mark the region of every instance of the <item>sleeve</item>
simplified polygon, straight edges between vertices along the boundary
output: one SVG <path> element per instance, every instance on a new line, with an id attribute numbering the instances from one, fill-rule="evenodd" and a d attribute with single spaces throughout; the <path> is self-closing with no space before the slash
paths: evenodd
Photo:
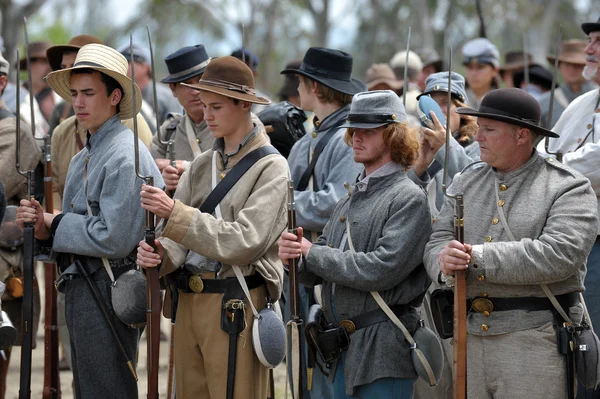
<path id="1" fill-rule="evenodd" d="M 341 133 L 336 133 L 322 154 L 318 162 L 320 167 L 315 169 L 319 186 L 319 191 L 304 190 L 294 192 L 297 216 L 297 224 L 310 231 L 322 231 L 337 202 L 347 193 L 344 187 L 345 181 L 353 185 L 363 165 L 354 162 L 352 149 L 343 142 Z"/>
<path id="2" fill-rule="evenodd" d="M 232 222 L 216 218 L 210 214 L 202 213 L 199 209 L 185 205 L 182 201 L 177 200 L 171 216 L 164 229 L 163 236 L 168 238 L 201 255 L 225 264 L 244 265 L 251 263 L 262 256 L 267 250 L 276 243 L 286 224 L 287 189 L 288 169 L 283 157 L 280 162 L 269 162 L 269 158 L 280 159 L 280 156 L 268 156 L 252 167 L 257 167 L 264 163 L 253 190 Z M 178 189 L 189 190 L 186 186 L 194 182 L 188 177 L 179 183 Z"/>
<path id="3" fill-rule="evenodd" d="M 26 178 L 19 174 L 15 167 L 16 163 L 16 123 L 14 118 L 7 118 L 1 121 L 0 130 L 0 155 L 0 172 L 5 187 L 6 197 L 9 201 L 13 198 L 25 198 L 26 188 Z M 22 123 L 20 135 L 20 169 L 24 171 L 35 169 L 39 163 L 41 158 L 41 151 L 32 135 L 31 130 L 26 124 Z"/>
<path id="4" fill-rule="evenodd" d="M 431 230 L 431 220 L 425 196 L 420 193 L 411 195 L 407 198 L 397 198 L 390 207 L 388 217 L 381 234 L 372 252 L 359 252 L 355 253 L 325 246 L 313 246 L 308 254 L 306 261 L 308 271 L 318 275 L 327 281 L 363 291 L 384 291 L 392 288 L 407 278 L 413 270 L 422 263 L 424 249 Z"/>
<path id="5" fill-rule="evenodd" d="M 171 123 L 171 118 L 167 118 L 164 123 L 160 126 L 159 132 L 152 137 L 152 142 L 150 148 L 151 155 L 154 159 L 163 158 L 163 160 L 166 156 L 166 146 L 162 144 L 161 140 L 166 137 L 166 130 L 167 126 Z"/>
<path id="6" fill-rule="evenodd" d="M 460 144 L 454 137 L 450 137 L 450 142 L 448 166 L 448 175 L 451 178 L 462 171 L 466 166 L 475 161 L 479 160 L 479 146 L 477 142 L 471 143 L 468 148 L 475 147 L 467 153 L 467 149 Z M 444 144 L 437 152 L 434 157 L 443 167 L 445 164 L 445 157 L 446 145 Z"/>
<path id="7" fill-rule="evenodd" d="M 145 212 L 140 205 L 140 195 L 142 180 L 136 177 L 134 166 L 133 162 L 119 162 L 119 167 L 105 166 L 106 175 L 103 181 L 99 201 L 100 213 L 96 216 L 91 216 L 72 213 L 65 214 L 58 227 L 54 239 L 53 250 L 59 252 L 65 252 L 91 256 L 113 258 L 122 258 L 128 255 L 137 245 L 142 236 L 145 220 Z"/>

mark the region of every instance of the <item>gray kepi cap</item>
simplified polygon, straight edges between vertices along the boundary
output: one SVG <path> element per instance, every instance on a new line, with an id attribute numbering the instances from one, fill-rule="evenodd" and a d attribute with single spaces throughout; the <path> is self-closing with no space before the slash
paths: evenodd
<path id="1" fill-rule="evenodd" d="M 448 92 L 448 71 L 440 72 L 429 75 L 426 80 L 426 86 L 424 92 L 417 97 L 417 99 L 424 95 L 428 95 L 434 92 Z M 465 87 L 465 80 L 463 76 L 455 72 L 451 73 L 450 91 L 453 97 L 466 104 L 467 98 Z"/>
<path id="2" fill-rule="evenodd" d="M 405 109 L 399 96 L 391 90 L 375 90 L 377 91 L 362 92 L 357 94 L 353 97 L 349 114 L 346 123 L 339 128 L 359 128 L 372 129 L 392 123 L 407 123 L 407 118 Z"/>

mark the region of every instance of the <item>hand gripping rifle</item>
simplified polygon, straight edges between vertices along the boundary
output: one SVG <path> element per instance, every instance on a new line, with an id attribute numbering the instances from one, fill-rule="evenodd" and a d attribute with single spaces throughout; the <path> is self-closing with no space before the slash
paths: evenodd
<path id="1" fill-rule="evenodd" d="M 147 314 L 146 318 L 147 358 L 148 380 L 148 388 L 147 397 L 153 399 L 158 398 L 158 373 L 160 322 L 161 299 L 160 293 L 158 269 L 154 267 L 146 269 L 147 291 Z M 136 92 L 135 73 L 132 67 L 132 90 L 134 136 L 135 158 L 135 169 L 137 177 L 145 181 L 147 185 L 153 186 L 154 182 L 153 176 L 144 176 L 140 174 L 139 165 L 139 148 L 138 131 L 136 109 Z M 146 211 L 145 242 L 156 250 L 155 241 L 155 216 L 151 211 Z M 131 63 L 133 66 L 134 61 L 133 40 L 130 33 L 130 45 Z M 156 100 L 156 90 L 154 93 Z"/>
<path id="2" fill-rule="evenodd" d="M 45 296 L 44 349 L 44 378 L 43 399 L 56 399 L 61 397 L 59 374 L 58 327 L 57 314 L 57 294 L 54 282 L 57 278 L 56 263 L 44 263 L 45 277 L 44 276 Z M 53 201 L 52 169 L 51 158 L 51 134 L 46 134 L 43 139 L 44 141 L 43 150 L 44 172 L 44 198 L 45 211 L 52 214 L 54 210 Z M 31 125 L 32 133 L 35 138 L 35 122 L 33 108 L 34 95 L 30 94 L 30 102 L 32 126 Z M 29 85 L 31 88 L 31 81 L 30 58 L 29 52 L 27 49 L 27 67 L 29 79 Z M 29 49 L 26 17 L 24 19 L 25 43 L 26 48 Z M 19 117 L 19 111 L 16 116 Z"/>
<path id="3" fill-rule="evenodd" d="M 562 38 L 562 25 L 560 25 L 556 45 L 556 53 L 554 63 L 552 83 L 551 90 L 548 113 L 546 121 L 546 126 L 549 130 L 552 128 L 551 124 L 552 122 L 553 108 L 555 97 L 556 83 L 558 66 L 559 58 L 560 45 Z M 546 136 L 545 141 L 545 150 L 547 154 L 551 155 L 555 155 L 557 160 L 562 163 L 563 152 L 559 150 L 555 153 L 549 152 L 549 141 L 550 137 Z"/>
<path id="4" fill-rule="evenodd" d="M 466 270 L 456 270 L 454 275 L 455 279 L 454 294 L 454 342 L 453 346 L 454 352 L 454 399 L 466 399 L 466 388 L 467 352 L 466 341 L 467 337 L 466 324 L 466 305 L 467 301 L 466 294 Z M 445 196 L 455 200 L 455 239 L 464 245 L 464 193 L 457 193 L 452 196 L 447 193 L 446 188 L 451 130 L 450 131 L 451 93 L 452 47 L 449 51 L 448 76 L 448 96 L 446 124 L 446 141 L 444 169 L 442 188 Z"/>
<path id="5" fill-rule="evenodd" d="M 290 306 L 291 314 L 290 321 L 286 324 L 287 340 L 291 345 L 291 351 L 288 357 L 290 363 L 289 368 L 292 374 L 292 395 L 294 399 L 302 399 L 303 395 L 302 366 L 302 352 L 301 331 L 303 322 L 301 318 L 300 305 L 300 298 L 298 276 L 298 258 L 289 258 L 289 264 Z M 297 234 L 295 205 L 294 196 L 294 186 L 291 180 L 288 183 L 288 202 L 287 206 L 288 214 L 288 233 Z"/>
<path id="6" fill-rule="evenodd" d="M 26 222 L 24 226 L 23 269 L 23 287 L 22 320 L 21 330 L 23 333 L 23 339 L 21 351 L 20 380 L 19 399 L 30 399 L 32 350 L 33 336 L 33 303 L 34 271 L 34 222 Z M 27 199 L 31 200 L 35 191 L 35 181 L 34 170 L 21 171 L 20 166 L 20 93 L 19 94 L 20 82 L 19 72 L 17 69 L 16 112 L 16 168 L 18 173 L 27 178 Z M 29 70 L 30 63 L 29 54 L 27 50 L 27 65 Z M 17 59 L 20 59 L 18 48 L 17 50 Z M 33 108 L 31 108 L 32 115 L 33 117 Z M 33 94 L 29 96 L 33 99 Z M 29 78 L 31 81 L 31 74 Z"/>

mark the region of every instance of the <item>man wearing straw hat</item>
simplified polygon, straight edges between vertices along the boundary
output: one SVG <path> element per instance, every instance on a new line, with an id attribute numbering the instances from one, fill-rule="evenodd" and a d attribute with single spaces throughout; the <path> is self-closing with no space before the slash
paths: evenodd
<path id="1" fill-rule="evenodd" d="M 175 374 L 177 398 L 265 398 L 267 394 L 267 369 L 255 354 L 250 341 L 255 321 L 250 303 L 257 309 L 263 309 L 268 301 L 277 301 L 282 293 L 283 267 L 277 255 L 277 241 L 286 224 L 288 167 L 285 158 L 278 154 L 270 154 L 254 161 L 219 202 L 202 211 L 209 194 L 232 174 L 237 175 L 238 165 L 246 163 L 257 150 L 266 151 L 270 146 L 264 127 L 253 123 L 250 111 L 252 104 L 269 104 L 268 100 L 256 95 L 252 70 L 241 61 L 230 56 L 212 59 L 198 83 L 186 85 L 199 91 L 204 110 L 204 117 L 216 140 L 213 148 L 197 157 L 182 176 L 173 200 L 157 187 L 142 186 L 142 207 L 153 212 L 163 219 L 157 230 L 162 231 L 162 238 L 156 241 L 156 253 L 143 241 L 138 248 L 138 264 L 144 267 L 161 267 L 161 273 L 178 293 L 175 333 Z M 171 317 L 169 304 L 165 303 L 165 315 Z M 244 281 L 248 289 L 244 294 L 240 281 Z"/>
<path id="2" fill-rule="evenodd" d="M 552 121 L 547 122 L 547 118 L 549 111 L 551 92 L 547 92 L 538 98 L 542 112 L 542 126 L 549 128 L 553 127 L 569 104 L 579 96 L 592 90 L 599 86 L 592 81 L 585 79 L 582 74 L 584 68 L 586 64 L 586 55 L 584 51 L 587 43 L 586 41 L 577 39 L 564 40 L 560 45 L 558 57 L 558 70 L 563 79 L 563 83 L 555 90 L 552 117 Z M 555 55 L 547 55 L 548 62 L 553 65 L 555 62 Z"/>
<path id="3" fill-rule="evenodd" d="M 73 103 L 78 121 L 87 132 L 86 146 L 71 160 L 64 195 L 64 210 L 59 216 L 45 213 L 37 201 L 22 200 L 17 215 L 17 223 L 35 222 L 35 235 L 43 246 L 49 246 L 59 256 L 58 261 L 66 297 L 66 318 L 71 340 L 71 352 L 76 398 L 117 398 L 130 399 L 138 396 L 137 384 L 100 309 L 101 302 L 97 302 L 86 282 L 71 262 L 81 262 L 101 295 L 110 313 L 110 319 L 127 357 L 135 362 L 137 355 L 139 331 L 123 323 L 115 316 L 110 298 L 112 279 L 135 267 L 135 250 L 144 233 L 145 212 L 138 204 L 142 181 L 136 177 L 134 142 L 134 134 L 120 122 L 138 114 L 140 102 L 136 101 L 137 109 L 133 109 L 133 97 L 142 98 L 138 89 L 127 76 L 127 60 L 112 48 L 98 44 L 88 44 L 79 50 L 73 67 L 50 73 L 46 79 L 54 91 L 67 101 Z M 162 178 L 149 152 L 144 146 L 140 146 L 139 161 L 140 174 L 153 175 L 157 186 L 163 186 Z M 108 258 L 106 268 L 101 258 Z"/>
<path id="4" fill-rule="evenodd" d="M 598 225 L 595 195 L 588 180 L 576 171 L 558 162 L 541 157 L 534 148 L 537 136 L 556 137 L 555 133 L 539 126 L 541 112 L 537 101 L 528 93 L 515 88 L 493 90 L 484 97 L 478 110 L 464 107 L 456 109 L 457 113 L 478 117 L 479 128 L 474 138 L 480 145 L 481 161 L 455 177 L 447 193 L 464 195 L 464 245 L 455 239 L 454 199 L 447 197 L 433 227 L 433 232 L 425 250 L 424 262 L 431 278 L 452 286 L 452 276 L 456 270 L 468 270 L 466 281 L 468 304 L 467 329 L 467 397 L 472 398 L 512 398 L 565 399 L 569 388 L 566 358 L 559 350 L 554 324 L 563 326 L 548 295 L 552 295 L 573 321 L 579 324 L 583 313 L 579 298 L 586 272 L 586 258 L 592 248 Z"/>

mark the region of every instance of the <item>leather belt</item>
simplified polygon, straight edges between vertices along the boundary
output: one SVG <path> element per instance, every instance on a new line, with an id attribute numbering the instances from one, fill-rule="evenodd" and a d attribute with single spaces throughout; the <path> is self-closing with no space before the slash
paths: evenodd
<path id="1" fill-rule="evenodd" d="M 73 262 L 79 260 L 92 280 L 97 281 L 111 281 L 110 277 L 105 269 L 101 258 L 78 255 L 73 255 Z M 130 260 L 127 258 L 115 259 L 109 259 L 109 264 L 112 270 L 115 280 L 124 273 L 135 268 L 136 263 Z M 60 270 L 62 274 L 65 270 Z M 73 277 L 77 277 L 76 273 Z"/>
<path id="2" fill-rule="evenodd" d="M 181 270 L 174 278 L 174 284 L 178 291 L 182 293 L 225 293 L 232 284 L 239 286 L 239 283 L 235 277 L 223 279 L 207 279 L 203 278 L 199 275 L 195 275 Z M 253 275 L 245 277 L 245 278 L 249 291 L 266 283 L 261 274 L 257 273 Z"/>
<path id="3" fill-rule="evenodd" d="M 382 309 L 377 309 L 372 311 L 364 313 L 351 319 L 342 320 L 337 323 L 338 327 L 344 328 L 349 335 L 360 329 L 389 320 L 389 318 Z M 390 307 L 394 314 L 399 317 L 407 313 L 411 307 L 405 304 L 393 305 Z"/>
<path id="4" fill-rule="evenodd" d="M 552 310 L 555 308 L 547 297 L 525 297 L 503 298 L 478 297 L 467 300 L 467 308 L 475 312 L 481 313 L 487 316 L 493 311 L 525 310 L 530 311 Z M 564 309 L 576 305 L 579 301 L 578 292 L 574 292 L 557 296 L 555 297 Z"/>

